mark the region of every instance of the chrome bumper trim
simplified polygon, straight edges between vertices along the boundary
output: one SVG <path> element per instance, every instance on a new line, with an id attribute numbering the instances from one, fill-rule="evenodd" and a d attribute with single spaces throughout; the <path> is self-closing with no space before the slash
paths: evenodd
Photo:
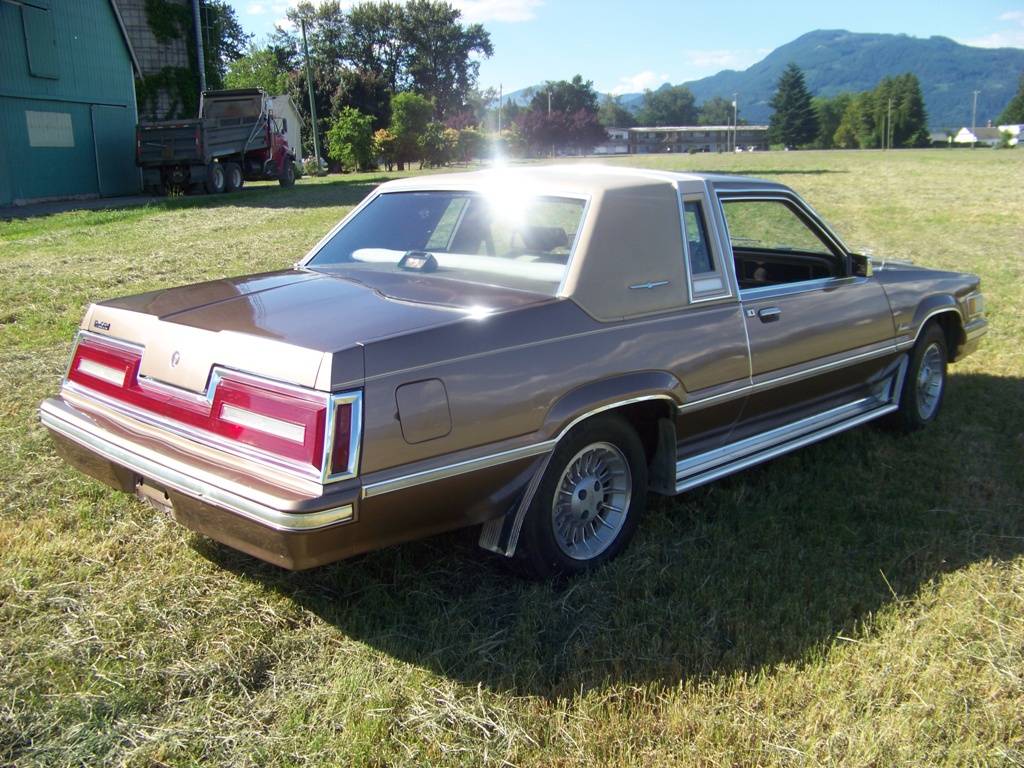
<path id="1" fill-rule="evenodd" d="M 50 430 L 86 448 L 104 459 L 128 469 L 153 482 L 211 505 L 228 511 L 271 529 L 284 532 L 309 532 L 352 520 L 354 513 L 353 506 L 349 504 L 326 510 L 309 513 L 291 513 L 283 512 L 197 478 L 143 455 L 144 450 L 127 441 L 114 442 L 104 430 L 99 429 L 76 411 L 58 400 L 48 399 L 40 405 L 40 421 Z"/>

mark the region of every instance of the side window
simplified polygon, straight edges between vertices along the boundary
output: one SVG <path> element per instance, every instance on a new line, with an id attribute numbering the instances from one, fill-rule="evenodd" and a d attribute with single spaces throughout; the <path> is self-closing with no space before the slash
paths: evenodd
<path id="1" fill-rule="evenodd" d="M 723 198 L 722 206 L 734 255 L 737 277 L 741 289 L 784 284 L 841 276 L 844 268 L 842 258 L 786 201 L 778 199 L 748 200 L 733 200 Z"/>
<path id="2" fill-rule="evenodd" d="M 683 204 L 683 221 L 689 265 L 691 290 L 694 298 L 700 298 L 723 292 L 725 284 L 713 252 L 702 204 L 699 200 L 685 200 Z"/>

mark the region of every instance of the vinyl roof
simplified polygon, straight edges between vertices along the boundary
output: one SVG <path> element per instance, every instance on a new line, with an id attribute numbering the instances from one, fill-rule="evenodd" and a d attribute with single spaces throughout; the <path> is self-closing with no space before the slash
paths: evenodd
<path id="1" fill-rule="evenodd" d="M 382 192 L 395 191 L 471 189 L 512 186 L 525 188 L 534 193 L 590 195 L 610 190 L 672 185 L 681 181 L 695 181 L 716 184 L 741 183 L 753 186 L 777 187 L 776 183 L 767 180 L 735 175 L 703 173 L 684 173 L 586 163 L 567 165 L 501 167 L 472 172 L 442 173 L 391 180 L 380 187 Z"/>

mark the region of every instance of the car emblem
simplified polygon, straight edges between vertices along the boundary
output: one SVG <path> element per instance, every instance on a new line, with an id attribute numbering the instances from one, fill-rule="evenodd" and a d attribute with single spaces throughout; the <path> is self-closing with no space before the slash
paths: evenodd
<path id="1" fill-rule="evenodd" d="M 181 357 L 180 353 L 178 351 L 174 351 L 171 356 L 170 361 L 170 366 L 173 368 L 177 366 L 180 361 Z"/>
<path id="2" fill-rule="evenodd" d="M 92 323 L 94 327 L 100 330 L 104 330 L 105 331 L 110 329 L 110 323 L 104 321 L 96 320 Z"/>

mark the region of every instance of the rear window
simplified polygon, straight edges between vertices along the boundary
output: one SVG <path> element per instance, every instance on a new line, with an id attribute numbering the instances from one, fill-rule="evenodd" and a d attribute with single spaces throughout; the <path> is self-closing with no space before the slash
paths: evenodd
<path id="1" fill-rule="evenodd" d="M 487 195 L 470 192 L 386 192 L 372 201 L 338 232 L 306 264 L 311 268 L 342 267 L 351 270 L 390 271 L 415 271 L 426 275 L 555 294 L 567 268 L 577 232 L 582 222 L 585 201 L 573 198 L 531 196 Z"/>

